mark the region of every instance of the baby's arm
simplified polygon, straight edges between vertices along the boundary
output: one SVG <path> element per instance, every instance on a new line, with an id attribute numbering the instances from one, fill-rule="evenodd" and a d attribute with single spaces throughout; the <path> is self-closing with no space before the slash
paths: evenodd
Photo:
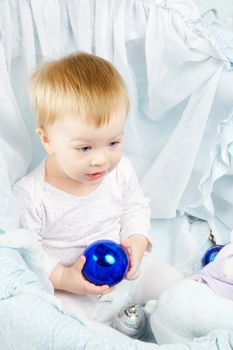
<path id="1" fill-rule="evenodd" d="M 142 190 L 138 182 L 137 175 L 131 163 L 128 159 L 123 159 L 120 165 L 118 177 L 121 179 L 121 186 L 123 197 L 123 210 L 121 218 L 121 244 L 127 251 L 129 256 L 130 264 L 129 270 L 126 276 L 128 278 L 132 278 L 136 275 L 146 250 L 150 251 L 152 245 L 149 238 L 150 222 L 150 213 L 149 200 L 145 198 Z"/>
<path id="2" fill-rule="evenodd" d="M 103 294 L 113 289 L 106 286 L 97 287 L 84 279 L 81 272 L 85 261 L 85 257 L 80 257 L 71 267 L 65 267 L 59 263 L 58 259 L 47 254 L 43 249 L 42 244 L 41 245 L 43 252 L 43 261 L 45 273 L 53 284 L 54 289 L 58 289 L 63 290 L 77 294 Z M 41 205 L 39 200 L 33 193 L 28 193 L 27 189 L 16 184 L 14 191 L 19 201 L 21 212 L 21 226 L 30 231 L 38 241 L 42 242 L 41 232 L 43 225 L 43 218 L 45 214 L 43 212 L 43 205 Z M 34 188 L 34 186 L 29 186 L 29 189 Z"/>
<path id="3" fill-rule="evenodd" d="M 65 267 L 61 264 L 57 264 L 51 272 L 49 277 L 55 289 L 67 291 L 75 294 L 84 295 L 93 294 L 91 295 L 105 294 L 113 289 L 106 285 L 101 286 L 97 286 L 85 280 L 82 274 L 82 269 L 85 263 L 85 257 L 81 255 L 73 265 L 69 267 Z"/>
<path id="4" fill-rule="evenodd" d="M 134 234 L 127 239 L 121 242 L 122 247 L 127 251 L 129 258 L 129 262 L 130 262 L 128 271 L 126 275 L 126 278 L 130 279 L 135 277 L 136 276 L 145 252 L 148 246 L 149 242 L 147 237 L 143 235 L 139 234 Z"/>

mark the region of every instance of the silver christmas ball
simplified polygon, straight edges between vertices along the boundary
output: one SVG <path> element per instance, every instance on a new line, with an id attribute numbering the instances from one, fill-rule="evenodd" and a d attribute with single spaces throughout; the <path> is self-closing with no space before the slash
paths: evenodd
<path id="1" fill-rule="evenodd" d="M 129 305 L 122 307 L 118 313 L 117 313 L 113 319 L 113 326 L 119 331 L 132 338 L 142 339 L 145 334 L 146 334 L 147 330 L 147 316 L 142 306 L 134 304 L 129 304 Z"/>

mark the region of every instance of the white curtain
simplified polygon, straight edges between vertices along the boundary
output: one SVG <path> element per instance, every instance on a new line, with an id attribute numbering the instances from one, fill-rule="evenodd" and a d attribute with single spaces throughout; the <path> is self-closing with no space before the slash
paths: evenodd
<path id="1" fill-rule="evenodd" d="M 0 5 L 0 160 L 1 169 L 0 190 L 0 226 L 3 230 L 14 229 L 18 224 L 17 207 L 11 194 L 11 184 L 39 162 L 44 155 L 43 151 L 35 135 L 35 121 L 27 95 L 27 81 L 34 67 L 44 60 L 57 58 L 72 52 L 80 50 L 94 53 L 111 61 L 122 74 L 128 86 L 131 100 L 131 110 L 127 125 L 125 151 L 131 158 L 135 165 L 144 190 L 151 200 L 153 218 L 174 218 L 178 214 L 189 213 L 207 220 L 216 232 L 217 239 L 221 240 L 217 233 L 220 226 L 229 231 L 233 228 L 232 183 L 231 167 L 232 161 L 230 148 L 233 138 L 231 112 L 233 105 L 233 74 L 231 70 L 233 63 L 233 36 L 222 29 L 216 18 L 214 11 L 205 6 L 204 1 L 194 2 L 189 0 L 38 0 L 1 0 Z"/>

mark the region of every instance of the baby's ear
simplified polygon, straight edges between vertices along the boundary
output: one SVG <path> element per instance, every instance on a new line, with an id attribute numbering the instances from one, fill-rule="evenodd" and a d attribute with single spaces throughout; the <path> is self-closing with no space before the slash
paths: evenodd
<path id="1" fill-rule="evenodd" d="M 44 147 L 48 154 L 51 155 L 53 154 L 52 146 L 51 145 L 49 136 L 46 131 L 43 127 L 39 127 L 41 128 L 36 128 L 36 132 L 40 139 L 42 144 L 43 144 Z"/>

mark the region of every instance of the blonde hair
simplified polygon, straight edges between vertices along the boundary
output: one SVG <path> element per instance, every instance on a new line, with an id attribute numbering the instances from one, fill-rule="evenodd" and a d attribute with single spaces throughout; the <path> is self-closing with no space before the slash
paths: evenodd
<path id="1" fill-rule="evenodd" d="M 32 75 L 30 81 L 30 97 L 37 116 L 37 121 L 38 127 L 45 127 L 52 124 L 59 118 L 68 113 L 77 114 L 89 124 L 99 127 L 109 122 L 112 115 L 118 112 L 128 113 L 129 105 L 129 100 L 126 86 L 121 76 L 111 63 L 104 59 L 87 53 L 76 53 L 55 61 L 43 63 Z"/>

